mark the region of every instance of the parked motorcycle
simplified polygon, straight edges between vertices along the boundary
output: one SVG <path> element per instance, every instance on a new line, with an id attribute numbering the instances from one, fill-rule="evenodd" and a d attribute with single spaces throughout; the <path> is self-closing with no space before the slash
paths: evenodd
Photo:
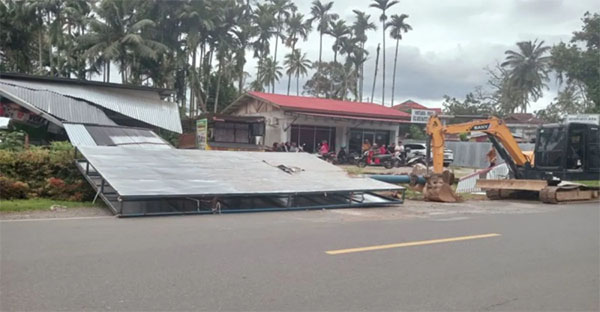
<path id="1" fill-rule="evenodd" d="M 330 153 L 322 154 L 318 154 L 317 157 L 325 161 L 333 163 L 335 161 L 336 157 L 336 156 L 335 152 L 328 152 Z"/>
<path id="2" fill-rule="evenodd" d="M 365 151 L 360 158 L 356 159 L 356 163 L 358 167 L 363 168 L 367 166 L 367 165 L 378 166 L 380 165 L 385 167 L 386 169 L 390 169 L 394 167 L 394 162 L 392 154 L 374 154 L 371 158 L 371 162 L 369 163 L 369 151 Z M 378 162 L 376 161 L 378 158 Z"/>

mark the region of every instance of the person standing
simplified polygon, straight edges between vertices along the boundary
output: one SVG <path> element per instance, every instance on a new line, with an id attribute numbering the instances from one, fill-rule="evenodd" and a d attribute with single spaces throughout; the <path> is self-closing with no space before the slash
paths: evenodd
<path id="1" fill-rule="evenodd" d="M 497 158 L 496 151 L 493 146 L 491 148 L 486 155 L 487 159 L 490 164 L 489 166 L 490 168 L 495 166 L 496 164 Z"/>

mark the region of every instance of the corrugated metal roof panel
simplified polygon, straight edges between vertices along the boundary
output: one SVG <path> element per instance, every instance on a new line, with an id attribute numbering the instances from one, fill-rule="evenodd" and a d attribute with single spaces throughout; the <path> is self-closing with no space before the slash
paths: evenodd
<path id="1" fill-rule="evenodd" d="M 303 194 L 346 192 L 362 192 L 388 190 L 401 190 L 402 187 L 363 177 L 351 177 L 343 169 L 323 161 L 308 153 L 275 153 L 189 150 L 174 149 L 155 151 L 140 148 L 99 146 L 79 148 L 82 154 L 105 180 L 123 197 L 198 196 L 229 196 L 252 195 Z M 281 169 L 280 165 L 297 170 L 291 174 Z"/>
<path id="2" fill-rule="evenodd" d="M 63 125 L 65 129 L 70 141 L 73 146 L 97 146 L 94 140 L 91 136 L 86 129 L 84 125 L 80 124 L 71 124 L 65 123 Z"/>
<path id="3" fill-rule="evenodd" d="M 82 125 L 80 124 L 64 124 L 68 136 L 74 146 L 130 146 L 157 149 L 170 149 L 173 147 L 152 131 L 147 129 L 115 126 Z"/>
<path id="4" fill-rule="evenodd" d="M 0 79 L 0 82 L 8 83 L 27 88 L 38 90 L 46 90 L 58 93 L 67 96 L 87 101 L 124 115 L 158 127 L 179 133 L 182 132 L 181 124 L 178 107 L 176 103 L 164 101 L 160 100 L 158 92 L 125 89 L 110 87 L 79 85 L 64 83 L 42 82 L 11 79 Z"/>
<path id="5" fill-rule="evenodd" d="M 0 93 L 4 93 L 8 97 L 12 96 L 17 97 L 23 101 L 63 121 L 78 123 L 89 123 L 105 125 L 116 125 L 113 121 L 107 117 L 105 113 L 99 108 L 86 102 L 77 100 L 49 91 L 40 91 L 16 86 L 2 82 L 0 82 Z"/>

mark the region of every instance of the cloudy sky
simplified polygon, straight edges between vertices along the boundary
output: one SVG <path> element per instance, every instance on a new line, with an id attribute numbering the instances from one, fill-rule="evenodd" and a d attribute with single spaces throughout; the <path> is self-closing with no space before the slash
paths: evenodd
<path id="1" fill-rule="evenodd" d="M 483 67 L 492 67 L 503 59 L 505 50 L 515 48 L 515 42 L 539 39 L 550 45 L 570 39 L 573 31 L 581 29 L 581 18 L 586 11 L 594 11 L 598 6 L 597 0 L 447 0 L 443 1 L 425 0 L 401 0 L 387 15 L 406 13 L 410 16 L 407 21 L 413 28 L 400 43 L 397 70 L 395 104 L 411 99 L 431 107 L 440 107 L 443 94 L 461 98 L 477 86 L 486 84 L 486 76 Z M 350 24 L 353 20 L 353 9 L 365 10 L 379 26 L 377 31 L 370 32 L 366 47 L 371 54 L 365 66 L 365 95 L 370 96 L 371 87 L 375 64 L 375 51 L 382 38 L 381 26 L 378 20 L 380 11 L 368 7 L 369 0 L 335 0 L 333 10 Z M 386 38 L 386 105 L 390 105 L 391 87 L 395 42 Z M 312 61 L 318 59 L 318 33 L 313 31 L 307 41 L 299 45 Z M 532 111 L 542 108 L 555 97 L 557 86 L 555 82 L 551 82 L 542 99 L 532 104 Z M 331 47 L 333 40 L 325 35 L 323 42 L 323 60 L 333 60 Z M 294 1 L 301 12 L 309 16 L 311 0 Z M 381 103 L 381 59 L 374 102 Z M 276 86 L 276 93 L 286 93 L 288 77 L 283 77 Z M 280 46 L 277 59 L 281 61 L 290 48 Z M 247 71 L 254 72 L 255 60 L 249 60 Z M 292 82 L 292 93 L 295 94 L 295 84 Z"/>

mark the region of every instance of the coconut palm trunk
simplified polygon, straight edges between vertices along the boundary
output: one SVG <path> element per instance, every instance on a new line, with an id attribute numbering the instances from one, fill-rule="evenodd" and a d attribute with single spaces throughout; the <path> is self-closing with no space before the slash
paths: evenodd
<path id="1" fill-rule="evenodd" d="M 319 67 L 321 66 L 322 58 L 322 45 L 323 33 L 321 30 L 320 35 L 319 52 Z"/>
<path id="2" fill-rule="evenodd" d="M 217 79 L 217 83 L 216 90 L 214 106 L 214 113 L 216 114 L 218 111 L 219 96 L 221 81 L 223 68 L 222 70 L 222 57 L 219 61 L 219 67 Z"/>
<path id="3" fill-rule="evenodd" d="M 292 74 L 290 73 L 289 72 L 288 77 L 287 93 L 288 97 L 290 93 L 291 82 L 291 78 Z"/>
<path id="4" fill-rule="evenodd" d="M 195 110 L 195 95 L 194 88 L 191 84 L 190 86 L 190 104 L 189 113 L 191 117 L 193 117 L 193 113 Z M 196 71 L 196 66 L 197 48 L 194 48 L 192 55 L 192 62 L 191 66 L 193 71 Z M 191 79 L 190 78 L 190 83 L 192 84 L 196 82 Z"/>
<path id="5" fill-rule="evenodd" d="M 40 72 L 43 67 L 42 61 L 43 45 L 43 33 L 40 29 L 39 33 L 38 40 L 38 52 L 39 66 Z"/>
<path id="6" fill-rule="evenodd" d="M 385 90 L 386 70 L 385 72 L 386 66 L 385 67 L 386 60 L 386 50 L 385 41 L 386 33 L 385 28 L 386 30 L 385 24 L 385 20 L 383 20 L 383 54 L 382 75 L 382 106 L 385 106 Z M 382 14 L 385 15 L 385 9 Z"/>
<path id="7" fill-rule="evenodd" d="M 397 39 L 396 42 L 395 54 L 393 70 L 393 78 L 392 87 L 391 104 L 393 107 L 394 103 L 395 92 L 395 88 L 396 82 L 395 84 L 396 74 L 396 70 L 398 53 L 399 43 L 399 39 Z"/>
<path id="8" fill-rule="evenodd" d="M 379 56 L 380 50 L 380 46 L 378 45 L 376 52 L 376 62 L 375 71 L 374 75 L 373 80 L 372 92 L 370 102 L 374 103 L 374 96 L 376 81 L 378 68 Z"/>
<path id="9" fill-rule="evenodd" d="M 296 92 L 298 97 L 299 95 L 299 72 L 297 72 L 296 75 Z"/>

